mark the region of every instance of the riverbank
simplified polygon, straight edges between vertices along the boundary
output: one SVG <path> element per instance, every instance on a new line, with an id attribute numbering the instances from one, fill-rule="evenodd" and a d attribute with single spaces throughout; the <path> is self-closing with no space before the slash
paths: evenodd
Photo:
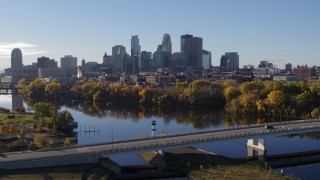
<path id="1" fill-rule="evenodd" d="M 266 169 L 257 164 L 229 158 L 223 156 L 217 155 L 192 148 L 180 148 L 168 150 L 163 154 L 155 152 L 141 153 L 140 156 L 151 164 L 163 169 L 180 172 L 186 174 L 189 178 L 194 179 L 237 179 L 248 179 L 250 176 L 250 179 L 271 179 L 276 180 L 291 179 L 295 179 L 292 177 L 286 176 L 273 172 L 272 169 Z"/>

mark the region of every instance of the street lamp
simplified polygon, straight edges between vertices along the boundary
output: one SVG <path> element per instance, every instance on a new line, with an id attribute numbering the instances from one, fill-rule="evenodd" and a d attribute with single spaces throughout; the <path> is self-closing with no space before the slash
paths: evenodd
<path id="1" fill-rule="evenodd" d="M 112 152 L 113 150 L 113 125 L 111 125 L 111 136 L 112 144 L 111 142 L 112 146 Z"/>
<path id="2" fill-rule="evenodd" d="M 280 116 L 280 122 L 281 120 L 281 109 L 279 110 Z"/>

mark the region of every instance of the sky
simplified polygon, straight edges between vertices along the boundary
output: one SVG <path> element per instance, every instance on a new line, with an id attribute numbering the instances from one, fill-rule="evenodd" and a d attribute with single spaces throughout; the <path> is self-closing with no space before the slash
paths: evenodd
<path id="1" fill-rule="evenodd" d="M 238 52 L 240 57 L 240 66 L 251 64 L 257 66 L 261 60 L 268 60 L 283 69 L 285 63 L 291 63 L 295 66 L 300 65 L 320 65 L 320 9 L 320 0 L 160 0 L 35 0 L 0 0 L 0 70 L 11 66 L 10 54 L 13 48 L 21 48 L 23 55 L 23 64 L 27 65 L 36 61 L 38 57 L 45 56 L 60 62 L 60 58 L 66 55 L 77 56 L 79 65 L 81 60 L 102 62 L 102 58 L 105 52 L 110 56 L 113 45 L 124 45 L 130 54 L 130 41 L 132 35 L 139 35 L 141 50 L 154 52 L 157 47 L 162 42 L 163 33 L 170 33 L 174 53 L 180 51 L 180 35 L 189 34 L 203 38 L 203 49 L 212 51 L 212 61 L 214 66 L 219 65 L 221 56 L 226 52 Z"/>

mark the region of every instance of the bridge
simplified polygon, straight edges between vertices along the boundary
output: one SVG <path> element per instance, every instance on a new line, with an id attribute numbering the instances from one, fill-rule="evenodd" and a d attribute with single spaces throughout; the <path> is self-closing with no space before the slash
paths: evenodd
<path id="1" fill-rule="evenodd" d="M 3 94 L 18 94 L 18 90 L 21 89 L 23 88 L 15 88 L 17 87 L 11 88 L 12 87 L 5 88 L 1 88 L 0 86 L 0 95 Z"/>
<path id="2" fill-rule="evenodd" d="M 70 147 L 55 148 L 38 151 L 34 151 L 0 154 L 0 169 L 17 169 L 41 167 L 67 165 L 76 164 L 97 163 L 101 157 L 107 157 L 109 154 L 131 152 L 138 152 L 158 150 L 163 150 L 175 147 L 184 147 L 194 143 L 213 141 L 243 137 L 254 136 L 266 134 L 305 130 L 320 128 L 320 120 L 301 120 L 299 121 L 295 121 L 271 123 L 256 125 L 249 125 L 245 126 L 228 128 L 217 130 L 210 130 L 198 132 L 193 132 L 181 134 L 169 135 L 136 139 L 117 141 L 86 145 L 81 145 Z M 266 124 L 268 126 L 273 126 L 273 129 L 265 129 Z"/>

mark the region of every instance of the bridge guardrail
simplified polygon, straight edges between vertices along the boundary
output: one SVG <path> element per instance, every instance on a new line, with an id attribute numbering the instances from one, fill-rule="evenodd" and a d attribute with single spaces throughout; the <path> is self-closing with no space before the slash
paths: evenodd
<path id="1" fill-rule="evenodd" d="M 55 154 L 51 156 L 46 157 L 46 159 L 53 159 L 70 158 L 79 156 L 96 155 L 112 153 L 125 151 L 129 151 L 143 149 L 148 149 L 157 147 L 170 146 L 181 144 L 195 143 L 199 142 L 208 141 L 214 140 L 227 139 L 235 137 L 239 137 L 255 135 L 272 133 L 279 132 L 298 130 L 308 129 L 313 128 L 320 128 L 320 125 L 316 125 L 312 126 L 308 126 L 292 127 L 284 128 L 268 129 L 255 131 L 251 132 L 246 132 L 230 134 L 207 136 L 196 137 L 188 139 L 182 140 L 170 140 L 172 141 L 154 143 L 134 145 L 129 147 L 128 146 L 122 147 L 117 147 L 98 150 L 85 152 L 75 152 L 77 151 L 71 152 L 71 150 L 69 149 L 61 149 L 69 151 L 69 154 L 59 154 L 58 158 Z M 2 161 L 0 165 L 10 164 L 15 163 L 22 163 L 28 161 L 38 161 L 40 156 L 39 157 L 29 158 L 27 157 L 14 160 L 10 161 L 11 162 Z M 147 138 L 149 139 L 147 140 L 153 140 L 151 139 Z"/>
<path id="2" fill-rule="evenodd" d="M 39 150 L 37 151 L 45 151 L 58 150 L 74 148 L 85 147 L 103 145 L 121 143 L 139 141 L 141 141 L 153 139 L 157 139 L 170 137 L 185 136 L 190 135 L 203 134 L 207 133 L 214 132 L 228 131 L 238 129 L 245 129 L 257 127 L 261 127 L 273 125 L 279 125 L 296 124 L 310 122 L 320 121 L 319 119 L 309 119 L 307 120 L 287 121 L 278 122 L 274 122 L 261 124 L 257 124 L 245 125 L 236 127 L 224 128 L 220 128 L 205 130 L 177 133 L 167 134 L 162 136 L 158 136 L 154 137 L 148 136 L 140 138 L 136 138 L 120 140 L 108 141 L 96 143 L 85 144 L 72 146 L 66 147 L 50 148 Z"/>

